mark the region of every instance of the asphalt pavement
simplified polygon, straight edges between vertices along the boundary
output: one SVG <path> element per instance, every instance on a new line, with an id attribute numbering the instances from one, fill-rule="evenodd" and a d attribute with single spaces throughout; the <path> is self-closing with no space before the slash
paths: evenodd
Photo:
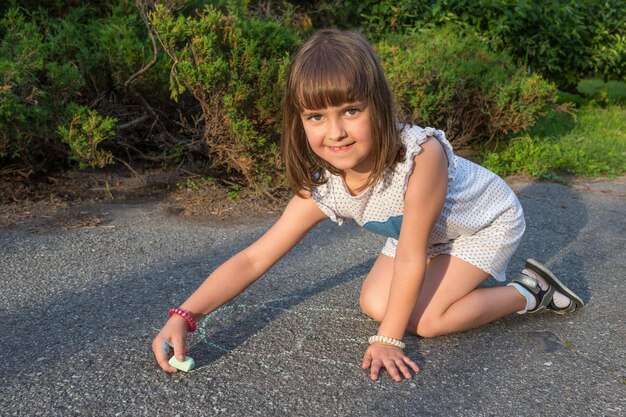
<path id="1" fill-rule="evenodd" d="M 360 312 L 357 304 L 360 285 L 385 240 L 350 223 L 339 228 L 327 220 L 315 229 L 290 254 L 240 296 L 203 320 L 189 340 L 197 368 L 189 373 L 166 374 L 159 369 L 150 352 L 150 343 L 164 321 L 168 307 L 179 305 L 216 266 L 263 234 L 277 215 L 226 223 L 210 220 L 188 220 L 168 212 L 163 202 L 91 204 L 80 208 L 102 221 L 93 226 L 40 228 L 28 223 L 0 230 L 0 416 L 505 416 L 626 416 L 626 182 L 624 177 L 610 181 L 579 181 L 569 185 L 510 179 L 526 211 L 527 233 L 509 268 L 509 274 L 519 270 L 528 256 L 544 262 L 587 302 L 585 308 L 571 315 L 511 316 L 469 332 L 429 339 L 406 336 L 407 352 L 422 368 L 413 380 L 396 383 L 385 372 L 377 383 L 359 366 L 369 337 L 378 326 Z"/>

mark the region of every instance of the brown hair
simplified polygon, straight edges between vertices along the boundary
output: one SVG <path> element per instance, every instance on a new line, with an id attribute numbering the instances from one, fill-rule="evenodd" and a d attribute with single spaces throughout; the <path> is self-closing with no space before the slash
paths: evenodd
<path id="1" fill-rule="evenodd" d="M 293 59 L 288 73 L 283 103 L 283 119 L 281 145 L 289 184 L 294 193 L 302 197 L 311 192 L 313 187 L 324 183 L 328 180 L 323 174 L 325 170 L 337 175 L 341 172 L 319 157 L 310 149 L 300 116 L 303 109 L 316 110 L 331 106 L 339 106 L 345 103 L 364 100 L 370 108 L 373 168 L 363 189 L 374 184 L 381 178 L 384 171 L 391 168 L 404 157 L 404 147 L 401 141 L 396 118 L 394 99 L 375 52 L 364 36 L 356 32 L 326 29 L 318 31 L 305 42 Z"/>

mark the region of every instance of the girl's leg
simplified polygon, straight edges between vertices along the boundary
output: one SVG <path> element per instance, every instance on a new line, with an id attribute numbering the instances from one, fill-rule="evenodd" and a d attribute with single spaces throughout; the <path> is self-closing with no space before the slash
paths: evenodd
<path id="1" fill-rule="evenodd" d="M 487 273 L 461 259 L 448 255 L 440 255 L 430 260 L 427 267 L 424 282 L 407 330 L 412 333 L 425 337 L 431 337 L 470 329 L 492 321 L 525 308 L 526 300 L 514 287 L 476 288 L 480 283 L 489 277 Z M 384 316 L 393 272 L 393 259 L 381 254 L 363 283 L 360 300 L 361 307 L 366 314 L 379 322 Z"/>

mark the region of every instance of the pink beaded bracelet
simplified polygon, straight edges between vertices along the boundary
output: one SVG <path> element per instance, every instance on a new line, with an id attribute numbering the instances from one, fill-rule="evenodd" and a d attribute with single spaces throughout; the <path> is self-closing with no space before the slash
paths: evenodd
<path id="1" fill-rule="evenodd" d="M 184 319 L 186 320 L 188 327 L 188 332 L 192 333 L 196 331 L 197 327 L 197 323 L 195 319 L 187 312 L 181 309 L 176 307 L 173 307 L 169 309 L 167 314 L 168 318 L 175 314 L 180 316 Z"/>

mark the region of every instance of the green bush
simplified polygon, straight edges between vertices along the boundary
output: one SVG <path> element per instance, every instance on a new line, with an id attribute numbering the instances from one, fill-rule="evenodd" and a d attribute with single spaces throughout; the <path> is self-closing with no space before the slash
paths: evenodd
<path id="1" fill-rule="evenodd" d="M 541 178 L 556 179 L 563 173 L 585 176 L 596 176 L 601 175 L 614 176 L 626 173 L 626 131 L 625 127 L 626 111 L 623 107 L 609 104 L 606 108 L 595 106 L 585 106 L 573 114 L 552 112 L 543 118 L 526 134 L 510 141 L 497 149 L 484 153 L 484 166 L 501 175 L 526 174 Z"/>
<path id="2" fill-rule="evenodd" d="M 489 39 L 494 48 L 507 51 L 517 60 L 517 64 L 525 66 L 531 71 L 539 73 L 564 89 L 572 90 L 580 79 L 598 76 L 606 79 L 623 80 L 626 75 L 626 2 L 622 0 L 581 0 L 574 2 L 566 0 L 531 0 L 521 1 L 499 0 L 423 0 L 419 1 L 369 0 L 357 2 L 346 0 L 318 0 L 302 6 L 313 18 L 318 27 L 329 25 L 362 29 L 372 39 L 381 39 L 388 33 L 405 34 L 427 27 L 441 27 L 453 21 L 458 31 L 476 32 Z"/>
<path id="3" fill-rule="evenodd" d="M 44 39 L 36 25 L 26 20 L 25 16 L 16 7 L 8 10 L 0 22 L 5 32 L 0 42 L 0 72 L 3 76 L 0 91 L 0 158 L 16 159 L 21 158 L 28 160 L 32 164 L 36 164 L 47 156 L 53 145 L 45 141 L 45 133 L 50 117 L 58 114 L 61 110 L 59 104 L 65 96 L 74 94 L 81 85 L 81 81 L 76 78 L 76 70 L 70 65 L 47 61 Z"/>
<path id="4" fill-rule="evenodd" d="M 95 111 L 82 106 L 72 105 L 68 108 L 70 115 L 67 125 L 62 125 L 57 128 L 63 142 L 69 146 L 70 152 L 69 157 L 79 163 L 80 168 L 90 167 L 93 168 L 101 168 L 113 162 L 113 156 L 111 152 L 100 149 L 101 144 L 115 136 L 114 128 L 116 122 L 115 118 L 101 116 Z"/>
<path id="5" fill-rule="evenodd" d="M 585 0 L 573 2 L 565 0 L 554 1 L 534 0 L 513 2 L 506 0 L 449 0 L 437 2 L 439 9 L 432 10 L 435 14 L 444 12 L 451 13 L 459 20 L 468 24 L 492 40 L 497 47 L 509 49 L 516 58 L 527 65 L 532 71 L 537 72 L 554 81 L 561 87 L 565 88 L 573 86 L 582 78 L 598 74 L 604 77 L 620 79 L 624 77 L 626 54 L 626 3 L 622 0 Z"/>
<path id="6" fill-rule="evenodd" d="M 110 17 L 93 23 L 90 28 L 93 35 L 94 52 L 102 66 L 98 71 L 104 71 L 111 83 L 108 88 L 115 91 L 122 91 L 127 80 L 152 58 L 152 46 L 148 38 L 145 26 L 136 10 L 132 9 L 132 13 L 125 12 L 122 6 L 112 6 Z M 171 65 L 167 57 L 162 53 L 157 56 L 157 62 L 133 84 L 134 90 L 150 97 L 151 101 L 161 103 L 169 97 L 169 91 L 167 83 L 168 76 Z"/>
<path id="7" fill-rule="evenodd" d="M 586 79 L 580 81 L 577 86 L 577 91 L 587 98 L 599 104 L 616 103 L 621 103 L 626 102 L 626 85 L 624 82 L 614 81 L 605 82 L 599 79 Z"/>
<path id="8" fill-rule="evenodd" d="M 389 0 L 383 1 L 367 0 L 360 2 L 355 2 L 350 6 L 350 2 L 344 2 L 345 7 L 353 7 L 357 10 L 354 11 L 360 16 L 360 27 L 372 39 L 381 39 L 385 34 L 394 33 L 400 34 L 412 31 L 416 26 L 416 22 L 427 23 L 423 21 L 424 16 L 430 12 L 431 2 L 410 0 Z"/>
<path id="9" fill-rule="evenodd" d="M 80 8 L 92 18 L 97 18 L 107 14 L 109 10 L 110 2 L 98 2 L 90 0 L 10 0 L 0 3 L 0 13 L 4 13 L 11 8 L 19 8 L 23 10 L 27 10 L 32 11 L 36 10 L 45 12 L 47 16 L 58 17 L 62 17 Z M 116 0 L 115 3 L 125 4 L 131 8 L 134 8 L 134 0 Z"/>
<path id="10" fill-rule="evenodd" d="M 377 41 L 389 34 L 402 34 L 412 31 L 418 26 L 423 26 L 426 21 L 425 19 L 430 13 L 433 1 L 397 0 L 363 0 L 359 1 L 347 0 L 310 0 L 308 1 L 291 1 L 299 13 L 308 17 L 311 21 L 314 28 L 332 27 L 347 28 L 360 30 L 366 34 L 370 40 Z"/>
<path id="11" fill-rule="evenodd" d="M 583 81 L 579 95 L 559 92 L 558 103 L 575 101 L 581 106 L 592 101 L 608 108 L 624 99 L 624 5 L 616 0 L 587 0 L 571 5 L 567 2 L 484 0 L 383 1 L 311 0 L 303 2 L 248 0 L 197 0 L 158 2 L 149 17 L 159 43 L 156 59 L 149 32 L 133 0 L 116 0 L 111 2 L 11 0 L 0 5 L 0 163 L 27 166 L 39 172 L 76 163 L 81 167 L 100 167 L 128 154 L 153 161 L 193 160 L 199 151 L 214 166 L 210 175 L 225 180 L 236 193 L 243 188 L 267 192 L 284 185 L 278 144 L 283 80 L 290 56 L 313 26 L 360 27 L 376 45 L 406 121 L 444 128 L 457 147 L 508 137 L 512 133 L 530 128 L 555 94 L 555 87 L 540 77 L 539 72 L 566 86 L 583 78 L 601 78 L 593 92 Z M 522 154 L 548 152 L 540 145 L 516 144 Z M 524 71 L 528 64 L 533 71 L 529 76 Z"/>
<path id="12" fill-rule="evenodd" d="M 158 5 L 150 18 L 163 47 L 173 61 L 170 79 L 171 98 L 177 99 L 187 91 L 199 102 L 201 123 L 196 130 L 207 146 L 209 159 L 215 168 L 229 174 L 231 181 L 237 181 L 250 188 L 266 191 L 284 185 L 283 176 L 275 174 L 282 171 L 279 148 L 279 122 L 283 80 L 289 60 L 289 54 L 300 44 L 299 36 L 295 31 L 275 19 L 250 16 L 237 11 L 225 12 L 210 6 L 194 15 L 175 14 L 163 6 Z"/>
<path id="13" fill-rule="evenodd" d="M 558 91 L 556 98 L 556 104 L 561 105 L 561 104 L 570 103 L 574 105 L 574 107 L 580 107 L 586 104 L 587 100 L 583 97 L 581 95 L 562 91 Z"/>
<path id="14" fill-rule="evenodd" d="M 391 85 L 396 95 L 401 111 L 409 121 L 422 125 L 435 126 L 444 129 L 457 146 L 473 145 L 487 139 L 501 139 L 514 132 L 529 128 L 553 97 L 556 88 L 536 75 L 527 76 L 522 69 L 516 69 L 508 55 L 491 51 L 487 43 L 476 35 L 460 36 L 452 25 L 441 28 L 424 30 L 413 35 L 391 36 L 377 43 L 376 46 Z"/>
<path id="15" fill-rule="evenodd" d="M 89 5 L 64 9 L 63 2 L 45 4 L 48 8 L 33 8 L 27 11 L 14 7 L 8 9 L 0 21 L 0 72 L 3 76 L 0 88 L 0 162 L 30 168 L 37 172 L 67 165 L 73 158 L 74 152 L 63 139 L 57 126 L 71 124 L 76 103 L 89 106 L 103 115 L 120 115 L 123 120 L 136 117 L 138 105 L 137 94 L 149 95 L 151 101 L 160 104 L 169 102 L 169 93 L 166 80 L 169 69 L 169 61 L 161 54 L 155 65 L 128 87 L 127 80 L 152 58 L 152 49 L 145 26 L 131 0 L 121 0 L 105 7 L 94 8 Z M 144 136 L 128 137 L 127 142 L 135 141 L 146 147 Z"/>

